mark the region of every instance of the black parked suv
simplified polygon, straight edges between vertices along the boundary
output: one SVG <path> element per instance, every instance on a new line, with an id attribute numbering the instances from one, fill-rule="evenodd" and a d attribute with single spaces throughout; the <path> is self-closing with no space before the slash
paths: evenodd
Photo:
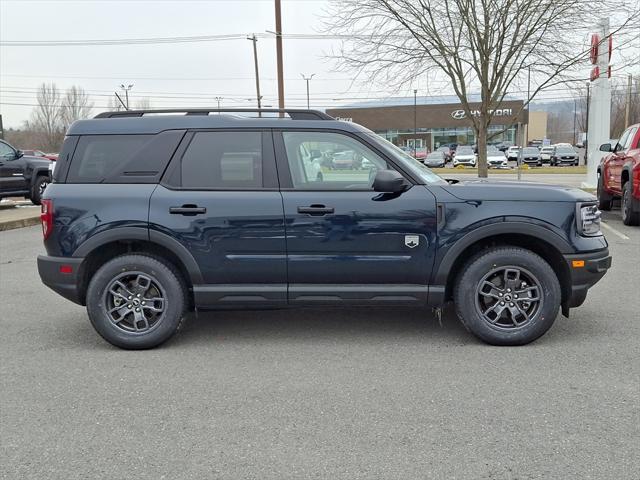
<path id="1" fill-rule="evenodd" d="M 612 262 L 600 226 L 595 197 L 580 190 L 541 184 L 486 181 L 445 181 L 398 148 L 358 124 L 336 121 L 324 113 L 307 110 L 260 111 L 260 119 L 245 111 L 193 110 L 152 115 L 147 111 L 109 112 L 73 124 L 67 133 L 52 183 L 46 190 L 42 204 L 42 224 L 47 255 L 37 258 L 41 281 L 65 297 L 86 307 L 93 326 L 107 341 L 124 348 L 149 348 L 164 342 L 177 331 L 187 311 L 195 309 L 274 308 L 316 305 L 409 305 L 438 308 L 451 299 L 463 324 L 483 341 L 499 345 L 522 345 L 537 339 L 550 328 L 558 314 L 582 304 L 589 288 L 603 276 Z M 336 152 L 362 159 L 361 168 L 333 170 L 319 163 L 316 157 L 329 158 Z"/>
<path id="2" fill-rule="evenodd" d="M 34 204 L 39 205 L 42 193 L 50 182 L 54 163 L 50 160 L 40 157 L 24 155 L 20 150 L 14 148 L 7 142 L 0 140 L 0 198 L 11 197 L 24 197 L 32 201 Z"/>

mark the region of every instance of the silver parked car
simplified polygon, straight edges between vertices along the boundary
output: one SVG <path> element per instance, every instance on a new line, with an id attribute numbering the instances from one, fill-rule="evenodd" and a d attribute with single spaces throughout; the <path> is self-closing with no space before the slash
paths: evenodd
<path id="1" fill-rule="evenodd" d="M 442 151 L 436 151 L 428 154 L 425 158 L 423 163 L 427 166 L 433 168 L 441 168 L 445 166 L 446 160 L 445 153 Z"/>

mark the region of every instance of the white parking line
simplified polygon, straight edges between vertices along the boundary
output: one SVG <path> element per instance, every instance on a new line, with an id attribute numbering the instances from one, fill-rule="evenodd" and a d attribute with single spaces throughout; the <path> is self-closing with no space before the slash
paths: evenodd
<path id="1" fill-rule="evenodd" d="M 620 238 L 624 240 L 629 240 L 630 238 L 621 232 L 614 228 L 608 225 L 608 224 L 602 220 L 601 225 L 614 234 Z"/>

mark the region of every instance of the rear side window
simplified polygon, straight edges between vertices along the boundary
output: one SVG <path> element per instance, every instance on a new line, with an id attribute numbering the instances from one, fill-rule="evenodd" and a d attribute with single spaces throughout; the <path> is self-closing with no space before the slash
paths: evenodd
<path id="1" fill-rule="evenodd" d="M 68 173 L 67 182 L 72 183 L 103 183 L 109 175 L 130 161 L 152 137 L 151 135 L 89 135 L 80 138 Z"/>
<path id="2" fill-rule="evenodd" d="M 262 133 L 257 131 L 253 132 L 221 132 L 196 132 L 183 156 L 181 163 L 181 183 L 183 188 L 224 189 L 247 188 L 261 188 L 263 184 L 262 159 Z"/>
<path id="3" fill-rule="evenodd" d="M 79 138 L 69 169 L 66 179 L 67 183 L 154 183 L 158 181 L 184 133 L 178 130 L 162 132 L 154 135 L 87 135 Z"/>

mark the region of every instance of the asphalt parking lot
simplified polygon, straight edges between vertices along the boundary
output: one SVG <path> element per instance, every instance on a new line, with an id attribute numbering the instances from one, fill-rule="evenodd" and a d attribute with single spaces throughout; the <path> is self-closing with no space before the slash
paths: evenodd
<path id="1" fill-rule="evenodd" d="M 92 329 L 83 310 L 40 285 L 34 257 L 43 251 L 39 226 L 0 232 L 0 267 L 1 477 L 9 479 L 183 479 L 383 478 L 388 479 L 638 479 L 640 475 L 640 294 L 640 229 L 623 226 L 616 211 L 604 215 L 614 266 L 569 319 L 560 316 L 549 333 L 531 346 L 511 348 L 486 347 L 467 333 L 448 309 L 440 324 L 429 312 L 417 309 L 307 310 L 214 313 L 192 318 L 174 340 L 159 349 L 139 352 L 118 350 L 104 342 Z"/>

